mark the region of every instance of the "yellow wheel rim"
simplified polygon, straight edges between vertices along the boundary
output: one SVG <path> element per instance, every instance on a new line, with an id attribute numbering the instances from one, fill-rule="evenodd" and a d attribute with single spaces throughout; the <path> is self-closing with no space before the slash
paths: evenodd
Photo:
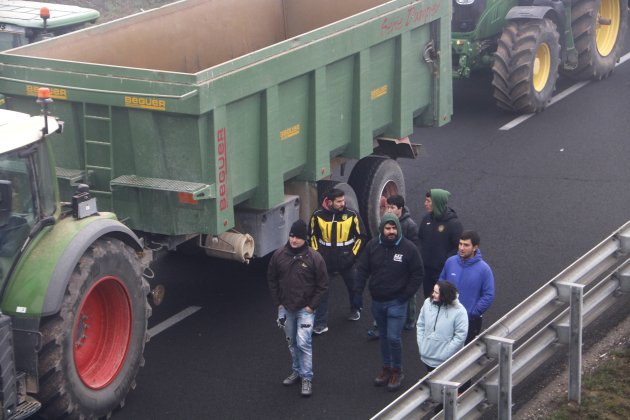
<path id="1" fill-rule="evenodd" d="M 549 47 L 546 43 L 541 43 L 537 49 L 533 67 L 533 87 L 537 92 L 541 92 L 545 87 L 549 78 L 551 63 L 551 55 Z"/>
<path id="2" fill-rule="evenodd" d="M 617 40 L 620 24 L 621 13 L 619 0 L 601 0 L 596 23 L 596 46 L 598 51 L 601 56 L 607 56 L 612 52 Z"/>

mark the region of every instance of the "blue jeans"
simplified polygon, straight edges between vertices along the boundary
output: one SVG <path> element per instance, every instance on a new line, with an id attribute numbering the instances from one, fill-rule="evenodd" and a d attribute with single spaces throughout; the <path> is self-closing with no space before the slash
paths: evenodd
<path id="1" fill-rule="evenodd" d="M 313 376 L 312 363 L 312 336 L 315 314 L 309 313 L 303 308 L 294 312 L 290 311 L 286 311 L 286 321 L 284 329 L 288 346 L 292 359 L 292 367 L 293 371 L 297 372 L 301 378 L 311 380 Z"/>
<path id="2" fill-rule="evenodd" d="M 362 309 L 362 295 L 354 292 L 354 285 L 356 276 L 354 268 L 349 268 L 336 273 L 329 273 L 329 279 L 339 276 L 343 278 L 348 294 L 349 303 L 351 312 L 357 311 Z M 329 284 L 329 288 L 325 293 L 316 311 L 315 326 L 327 326 L 329 309 L 328 311 L 329 296 L 331 292 L 332 284 Z"/>
<path id="3" fill-rule="evenodd" d="M 378 326 L 380 341 L 380 347 L 383 364 L 382 366 L 402 370 L 402 343 L 401 336 L 403 328 L 407 315 L 407 308 L 408 302 L 401 303 L 396 299 L 384 302 L 372 301 L 372 314 Z"/>

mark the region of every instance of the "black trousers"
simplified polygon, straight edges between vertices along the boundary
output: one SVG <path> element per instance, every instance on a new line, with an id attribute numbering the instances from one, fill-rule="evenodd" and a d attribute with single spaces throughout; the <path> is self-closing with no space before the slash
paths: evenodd
<path id="1" fill-rule="evenodd" d="M 465 345 L 472 341 L 476 337 L 480 334 L 482 327 L 482 323 L 483 319 L 482 316 L 473 316 L 469 315 L 468 318 L 469 324 L 468 329 L 468 333 L 465 341 Z"/>

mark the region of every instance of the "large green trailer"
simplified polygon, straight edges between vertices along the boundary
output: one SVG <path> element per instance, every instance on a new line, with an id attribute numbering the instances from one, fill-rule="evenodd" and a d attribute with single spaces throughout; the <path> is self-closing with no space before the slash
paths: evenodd
<path id="1" fill-rule="evenodd" d="M 34 114 L 46 100 L 33 101 L 40 87 L 50 88 L 52 112 L 65 122 L 63 131 L 50 140 L 62 202 L 72 202 L 74 220 L 66 213 L 48 215 L 46 227 L 23 247 L 30 259 L 18 255 L 2 282 L 0 308 L 20 329 L 14 339 L 21 342 L 15 363 L 20 389 L 37 400 L 43 393 L 45 415 L 104 416 L 124 400 L 142 356 L 147 311 L 135 299 L 143 286 L 140 266 L 156 249 L 171 249 L 194 237 L 211 255 L 245 261 L 255 255 L 262 256 L 285 243 L 291 224 L 298 218 L 306 219 L 318 204 L 321 190 L 337 184 L 360 211 L 369 230 L 374 231 L 381 215 L 381 197 L 404 192 L 404 178 L 396 158 L 415 157 L 415 147 L 408 141 L 416 124 L 441 125 L 451 120 L 452 104 L 449 3 L 441 0 L 320 0 L 316 3 L 304 0 L 187 0 L 80 31 L 0 53 L 0 92 L 6 96 L 8 109 Z M 54 394 L 39 368 L 45 348 L 35 346 L 39 328 L 48 328 L 52 319 L 58 320 L 41 335 L 61 346 L 53 360 L 44 359 L 47 369 L 54 365 Z M 81 272 L 86 266 L 119 267 L 114 261 L 122 257 L 129 273 L 100 271 L 95 279 Z M 84 313 L 84 307 L 99 313 L 97 330 L 104 350 L 91 350 L 94 317 Z M 57 232 L 59 249 L 71 249 L 73 258 L 66 258 L 65 251 L 49 252 L 51 232 Z M 110 220 L 104 232 L 88 221 L 98 217 Z M 109 369 L 108 353 L 114 355 L 115 368 Z M 34 268 L 40 251 L 42 267 Z M 101 216 L 94 213 L 93 196 Z M 132 259 L 133 250 L 145 255 Z M 74 239 L 64 242 L 64 231 Z M 82 208 L 92 209 L 80 218 Z M 34 212 L 33 223 L 43 215 Z"/>
<path id="2" fill-rule="evenodd" d="M 262 255 L 280 245 L 294 215 L 283 216 L 285 209 L 298 207 L 286 194 L 303 196 L 300 205 L 310 211 L 317 203 L 287 181 L 311 182 L 329 178 L 337 164 L 345 159 L 361 159 L 374 152 L 373 140 L 380 138 L 381 149 L 395 159 L 404 146 L 396 144 L 412 134 L 414 121 L 442 125 L 451 118 L 451 81 L 439 76 L 450 67 L 450 54 L 438 54 L 449 38 L 447 27 L 448 4 L 442 1 L 319 1 L 316 9 L 308 0 L 227 1 L 184 1 L 59 38 L 17 49 L 1 55 L 0 92 L 8 95 L 10 108 L 34 113 L 32 97 L 40 86 L 52 87 L 56 115 L 67 122 L 63 139 L 54 145 L 63 186 L 84 181 L 98 198 L 100 208 L 114 211 L 132 229 L 173 239 L 197 234 L 218 235 L 233 229 L 253 234 L 257 255 Z M 368 227 L 376 226 L 378 216 L 366 214 Z M 356 183 L 374 181 L 363 177 Z"/>

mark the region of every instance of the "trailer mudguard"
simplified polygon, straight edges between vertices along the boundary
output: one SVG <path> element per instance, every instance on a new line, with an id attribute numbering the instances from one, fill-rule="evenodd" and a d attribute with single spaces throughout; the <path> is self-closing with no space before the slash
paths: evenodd
<path id="1" fill-rule="evenodd" d="M 48 227 L 28 246 L 19 262 L 7 288 L 1 307 L 3 313 L 24 317 L 38 317 L 51 315 L 59 311 L 68 282 L 75 267 L 84 253 L 93 242 L 103 236 L 113 237 L 124 242 L 140 252 L 143 248 L 137 236 L 128 228 L 117 220 L 113 213 L 100 213 L 99 215 L 80 220 L 69 218 L 61 219 L 52 227 Z"/>

